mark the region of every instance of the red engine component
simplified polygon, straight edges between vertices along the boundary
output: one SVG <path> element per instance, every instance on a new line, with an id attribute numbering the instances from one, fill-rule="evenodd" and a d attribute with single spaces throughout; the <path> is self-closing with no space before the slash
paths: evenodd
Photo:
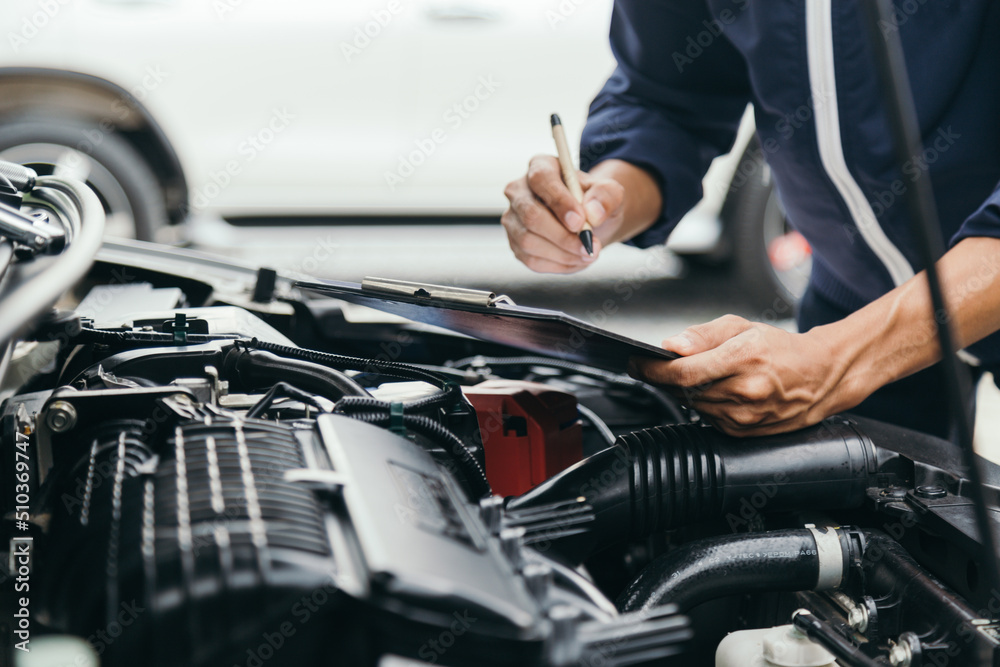
<path id="1" fill-rule="evenodd" d="M 579 421 L 575 396 L 542 384 L 515 380 L 489 380 L 463 390 L 476 410 L 485 453 L 486 474 L 495 493 L 506 496 L 520 494 L 582 459 L 582 428 Z"/>

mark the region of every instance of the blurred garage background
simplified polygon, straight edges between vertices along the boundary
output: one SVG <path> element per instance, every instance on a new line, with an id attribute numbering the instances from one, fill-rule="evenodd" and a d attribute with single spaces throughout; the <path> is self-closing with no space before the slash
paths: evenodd
<path id="1" fill-rule="evenodd" d="M 792 329 L 795 300 L 805 286 L 810 267 L 809 247 L 787 224 L 755 146 L 749 109 L 732 154 L 716 160 L 704 183 L 704 201 L 686 217 L 666 248 L 645 251 L 612 246 L 596 265 L 575 276 L 535 275 L 514 260 L 497 219 L 505 207 L 503 185 L 522 174 L 532 154 L 553 152 L 547 116 L 558 111 L 575 146 L 591 99 L 615 65 L 606 40 L 612 0 L 155 0 L 6 0 L 0 26 L 4 39 L 0 73 L 0 158 L 84 179 L 98 192 L 109 214 L 109 234 L 184 245 L 266 266 L 320 277 L 353 280 L 372 275 L 483 288 L 508 294 L 520 303 L 564 310 L 593 323 L 654 344 L 685 326 L 731 312 Z M 979 435 L 1000 432 L 987 418 L 998 413 L 992 383 L 982 383 Z"/>

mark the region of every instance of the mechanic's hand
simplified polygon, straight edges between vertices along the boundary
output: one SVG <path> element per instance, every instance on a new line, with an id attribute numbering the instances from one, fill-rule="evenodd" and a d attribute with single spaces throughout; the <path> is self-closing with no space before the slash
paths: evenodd
<path id="1" fill-rule="evenodd" d="M 584 194 L 583 205 L 577 203 L 562 179 L 557 157 L 540 154 L 531 159 L 527 175 L 508 184 L 504 191 L 511 205 L 500 219 L 506 230 L 511 248 L 518 259 L 534 271 L 552 273 L 569 273 L 582 270 L 597 258 L 605 242 L 612 239 L 622 224 L 624 204 L 624 187 L 616 180 L 596 177 L 581 171 L 576 172 Z M 585 219 L 594 229 L 594 256 L 588 255 L 577 234 L 582 228 Z"/>
<path id="2" fill-rule="evenodd" d="M 722 431 L 735 436 L 755 436 L 791 431 L 817 423 L 826 417 L 853 406 L 848 391 L 840 391 L 838 384 L 846 371 L 846 364 L 838 362 L 835 350 L 823 342 L 822 333 L 818 328 L 804 334 L 797 334 L 728 314 L 707 324 L 690 327 L 680 334 L 663 341 L 663 347 L 682 356 L 675 360 L 655 360 L 647 358 L 633 358 L 630 373 L 640 379 L 664 387 Z"/>

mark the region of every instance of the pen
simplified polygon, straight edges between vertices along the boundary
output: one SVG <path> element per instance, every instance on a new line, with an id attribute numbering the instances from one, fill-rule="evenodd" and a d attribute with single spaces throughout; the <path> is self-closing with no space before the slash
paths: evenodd
<path id="1" fill-rule="evenodd" d="M 576 175 L 576 170 L 572 162 L 571 155 L 560 117 L 556 114 L 552 114 L 550 118 L 552 133 L 556 145 L 558 158 L 564 182 L 578 203 L 583 204 L 583 192 Z M 583 227 L 579 233 L 579 237 L 588 254 L 593 256 L 593 231 L 591 225 L 584 219 Z"/>

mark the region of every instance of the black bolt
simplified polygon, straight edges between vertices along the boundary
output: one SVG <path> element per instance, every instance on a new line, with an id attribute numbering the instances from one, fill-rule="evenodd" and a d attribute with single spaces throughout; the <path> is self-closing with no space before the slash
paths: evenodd
<path id="1" fill-rule="evenodd" d="M 939 485 L 926 485 L 917 487 L 916 493 L 919 497 L 927 499 L 933 499 L 945 497 L 947 493 L 946 489 Z"/>

